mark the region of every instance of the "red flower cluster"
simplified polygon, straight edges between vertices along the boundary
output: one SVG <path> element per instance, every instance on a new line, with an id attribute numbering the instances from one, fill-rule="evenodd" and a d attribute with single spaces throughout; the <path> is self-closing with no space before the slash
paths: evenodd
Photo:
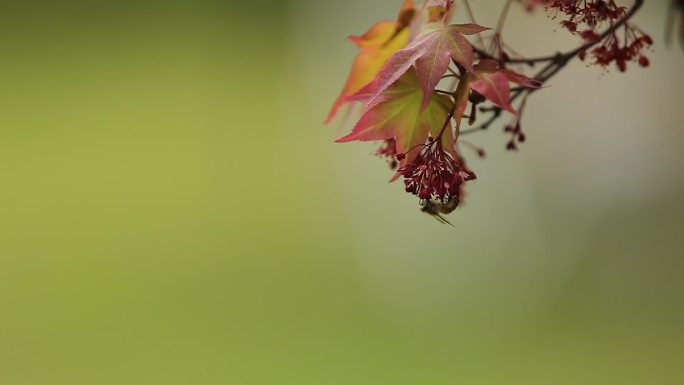
<path id="1" fill-rule="evenodd" d="M 635 26 L 626 22 L 623 28 L 624 32 L 624 38 L 620 39 L 615 31 L 607 36 L 600 45 L 591 50 L 591 55 L 595 64 L 605 66 L 615 63 L 618 68 L 621 72 L 625 72 L 627 67 L 627 63 L 632 61 L 637 62 L 643 67 L 648 67 L 650 63 L 649 59 L 643 54 L 643 50 L 648 47 L 652 46 L 653 42 L 651 38 Z M 583 61 L 586 56 L 586 52 L 580 52 L 580 57 Z"/>
<path id="2" fill-rule="evenodd" d="M 453 156 L 446 152 L 439 143 L 432 143 L 427 145 L 412 162 L 400 168 L 398 172 L 404 177 L 406 191 L 417 196 L 422 199 L 446 202 L 454 198 L 460 202 L 463 192 L 463 183 L 476 179 L 476 175 L 466 167 L 462 160 L 453 158 Z"/>
<path id="3" fill-rule="evenodd" d="M 396 169 L 398 167 L 396 141 L 394 138 L 390 138 L 383 141 L 382 146 L 376 150 L 376 155 L 380 157 L 386 158 L 389 165 L 392 170 Z"/>
<path id="4" fill-rule="evenodd" d="M 600 24 L 607 21 L 613 21 L 623 17 L 626 11 L 625 7 L 617 5 L 614 0 L 521 0 L 528 9 L 532 9 L 538 6 L 544 6 L 546 10 L 554 13 L 554 17 L 557 13 L 562 13 L 568 15 L 570 19 L 560 23 L 565 27 L 572 32 L 576 32 L 579 25 L 584 24 L 591 28 L 595 28 Z"/>
<path id="5" fill-rule="evenodd" d="M 565 1 L 553 1 L 556 3 L 562 3 L 557 6 L 561 12 L 571 16 L 571 21 L 577 25 L 584 24 L 593 28 L 606 21 L 614 21 L 624 16 L 626 11 L 626 7 L 619 6 L 612 0 L 579 1 L 575 0 Z"/>
<path id="6" fill-rule="evenodd" d="M 548 11 L 565 14 L 568 18 L 560 23 L 567 30 L 578 35 L 589 44 L 601 40 L 600 44 L 589 52 L 594 64 L 606 67 L 614 62 L 621 72 L 626 71 L 628 61 L 638 62 L 643 68 L 649 66 L 650 62 L 642 51 L 653 44 L 652 39 L 632 24 L 626 23 L 620 28 L 622 39 L 618 35 L 618 31 L 614 29 L 611 33 L 606 36 L 601 34 L 600 30 L 605 23 L 611 25 L 626 15 L 626 8 L 617 4 L 614 0 L 521 0 L 529 9 L 543 5 Z M 587 52 L 582 50 L 579 55 L 580 59 L 585 60 Z"/>
<path id="7" fill-rule="evenodd" d="M 507 150 L 512 151 L 518 151 L 518 143 L 524 143 L 526 140 L 526 136 L 522 129 L 521 124 L 519 118 L 515 124 L 516 125 L 509 125 L 504 128 L 504 132 L 511 135 L 511 139 L 507 145 Z"/>

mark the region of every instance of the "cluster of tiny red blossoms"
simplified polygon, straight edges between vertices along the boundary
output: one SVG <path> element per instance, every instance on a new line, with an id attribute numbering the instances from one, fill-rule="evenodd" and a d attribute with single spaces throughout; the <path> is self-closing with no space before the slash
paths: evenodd
<path id="1" fill-rule="evenodd" d="M 619 38 L 616 32 L 609 34 L 603 42 L 591 50 L 590 54 L 593 59 L 595 64 L 606 66 L 614 63 L 622 73 L 626 71 L 628 62 L 636 62 L 643 67 L 648 67 L 651 61 L 642 53 L 645 49 L 653 45 L 652 39 L 631 23 L 625 23 L 623 27 L 624 33 L 622 40 Z M 583 51 L 579 53 L 580 59 L 584 60 L 587 52 Z M 588 36 L 586 39 L 590 41 L 598 39 L 598 36 Z"/>
<path id="2" fill-rule="evenodd" d="M 644 67 L 649 67 L 650 61 L 644 54 L 645 49 L 653 45 L 652 39 L 632 23 L 625 22 L 620 29 L 612 29 L 607 36 L 600 35 L 600 29 L 605 25 L 612 25 L 625 16 L 626 8 L 617 4 L 614 0 L 522 0 L 528 8 L 532 9 L 536 6 L 543 6 L 557 18 L 560 13 L 567 18 L 559 24 L 569 31 L 578 35 L 587 43 L 599 43 L 596 47 L 591 48 L 588 53 L 584 50 L 579 53 L 579 58 L 584 61 L 588 56 L 594 64 L 606 67 L 614 63 L 621 72 L 626 71 L 628 62 L 635 62 Z"/>
<path id="3" fill-rule="evenodd" d="M 518 150 L 518 144 L 526 142 L 526 136 L 521 127 L 520 118 L 514 124 L 508 125 L 504 127 L 504 132 L 511 135 L 511 139 L 508 143 L 506 147 L 508 151 L 514 151 Z"/>
<path id="4" fill-rule="evenodd" d="M 383 141 L 381 147 L 377 149 L 375 154 L 378 156 L 386 159 L 391 170 L 395 170 L 398 166 L 397 151 L 396 145 L 396 141 L 394 138 L 390 138 Z"/>
<path id="5" fill-rule="evenodd" d="M 461 159 L 456 159 L 450 154 L 445 151 L 439 143 L 428 144 L 415 159 L 398 170 L 399 174 L 404 177 L 406 191 L 417 196 L 421 199 L 446 202 L 453 198 L 461 201 L 464 183 L 476 179 L 475 173 L 468 169 Z"/>
<path id="6" fill-rule="evenodd" d="M 625 7 L 617 5 L 614 0 L 520 0 L 531 10 L 538 6 L 542 6 L 556 17 L 560 14 L 568 15 L 571 18 L 560 23 L 572 32 L 576 32 L 578 25 L 585 24 L 590 27 L 595 27 L 604 22 L 609 21 L 613 21 L 623 17 L 626 11 Z"/>

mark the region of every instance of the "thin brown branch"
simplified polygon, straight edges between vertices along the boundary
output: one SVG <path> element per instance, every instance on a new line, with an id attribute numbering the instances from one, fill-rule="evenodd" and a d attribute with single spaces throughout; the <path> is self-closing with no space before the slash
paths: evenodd
<path id="1" fill-rule="evenodd" d="M 565 53 L 557 53 L 556 55 L 530 59 L 508 59 L 504 61 L 507 63 L 522 63 L 551 62 L 533 77 L 543 85 L 564 68 L 575 58 L 582 52 L 586 51 L 598 44 L 630 20 L 640 9 L 644 5 L 644 0 L 635 0 L 634 4 L 626 14 L 617 22 L 613 24 L 600 35 L 598 39 L 585 44 Z M 480 112 L 491 112 L 492 116 L 485 122 L 477 127 L 462 131 L 461 134 L 468 134 L 488 129 L 502 114 L 501 108 L 497 107 L 482 111 Z M 524 94 L 531 94 L 538 89 L 520 89 L 513 92 L 511 102 L 515 101 Z M 485 53 L 486 57 L 496 59 Z"/>
<path id="2" fill-rule="evenodd" d="M 532 64 L 544 62 L 557 62 L 560 57 L 566 57 L 568 62 L 569 61 L 583 51 L 587 51 L 599 43 L 616 30 L 621 27 L 634 16 L 643 5 L 644 0 L 635 0 L 635 2 L 631 9 L 617 22 L 607 29 L 595 40 L 582 45 L 575 49 L 564 53 L 558 53 L 551 55 L 529 58 L 510 58 L 502 59 L 503 63 L 518 64 Z M 475 52 L 482 57 L 497 60 L 489 54 L 477 48 L 473 48 Z"/>

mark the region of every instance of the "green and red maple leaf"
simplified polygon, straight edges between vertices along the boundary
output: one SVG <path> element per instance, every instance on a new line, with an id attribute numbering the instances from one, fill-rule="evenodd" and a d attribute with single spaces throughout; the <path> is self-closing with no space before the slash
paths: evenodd
<path id="1" fill-rule="evenodd" d="M 478 93 L 502 109 L 517 115 L 516 111 L 510 103 L 511 93 L 509 83 L 515 83 L 527 88 L 537 88 L 541 86 L 540 82 L 509 70 L 501 68 L 496 61 L 489 59 L 482 59 L 474 68 L 474 78 L 470 82 L 470 88 Z"/>
<path id="2" fill-rule="evenodd" d="M 448 96 L 437 94 L 431 95 L 426 106 L 422 108 L 423 92 L 416 71 L 411 69 L 385 90 L 375 99 L 374 104 L 367 109 L 350 134 L 336 141 L 340 143 L 355 141 L 372 141 L 396 138 L 397 152 L 407 155 L 403 162 L 410 162 L 419 152 L 410 150 L 418 147 L 425 143 L 429 136 L 438 137 L 443 129 L 442 140 L 444 149 L 451 149 L 452 154 L 456 156 L 453 145 L 454 141 L 452 130 L 443 128 L 453 104 Z"/>

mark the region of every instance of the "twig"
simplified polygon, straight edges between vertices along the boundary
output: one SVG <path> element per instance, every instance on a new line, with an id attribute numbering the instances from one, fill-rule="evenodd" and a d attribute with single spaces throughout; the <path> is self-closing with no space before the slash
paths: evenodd
<path id="1" fill-rule="evenodd" d="M 598 39 L 585 44 L 571 51 L 564 53 L 557 53 L 552 55 L 530 58 L 504 58 L 500 60 L 505 63 L 516 64 L 533 64 L 543 62 L 553 62 L 557 61 L 559 57 L 568 57 L 568 61 L 578 55 L 579 52 L 586 51 L 599 43 L 616 30 L 621 27 L 634 16 L 639 9 L 643 6 L 644 0 L 635 0 L 635 2 L 631 9 L 618 21 L 600 35 Z M 497 60 L 498 59 L 478 48 L 474 48 L 474 52 L 475 52 L 482 57 Z"/>
<path id="2" fill-rule="evenodd" d="M 528 59 L 508 59 L 502 60 L 506 63 L 526 63 L 551 62 L 533 77 L 543 85 L 565 67 L 576 57 L 582 52 L 586 51 L 598 44 L 611 34 L 628 22 L 639 10 L 643 6 L 644 0 L 635 0 L 634 5 L 619 21 L 612 25 L 606 30 L 595 40 L 565 53 L 558 53 L 552 56 Z M 491 112 L 493 115 L 484 123 L 477 127 L 462 131 L 460 135 L 468 134 L 488 129 L 501 115 L 502 111 L 500 107 L 493 107 L 488 110 L 481 110 L 481 112 Z M 510 101 L 512 102 L 516 100 L 525 93 L 531 94 L 538 89 L 518 89 L 513 92 Z M 497 59 L 483 52 L 486 58 Z M 480 54 L 479 50 L 475 51 Z"/>

